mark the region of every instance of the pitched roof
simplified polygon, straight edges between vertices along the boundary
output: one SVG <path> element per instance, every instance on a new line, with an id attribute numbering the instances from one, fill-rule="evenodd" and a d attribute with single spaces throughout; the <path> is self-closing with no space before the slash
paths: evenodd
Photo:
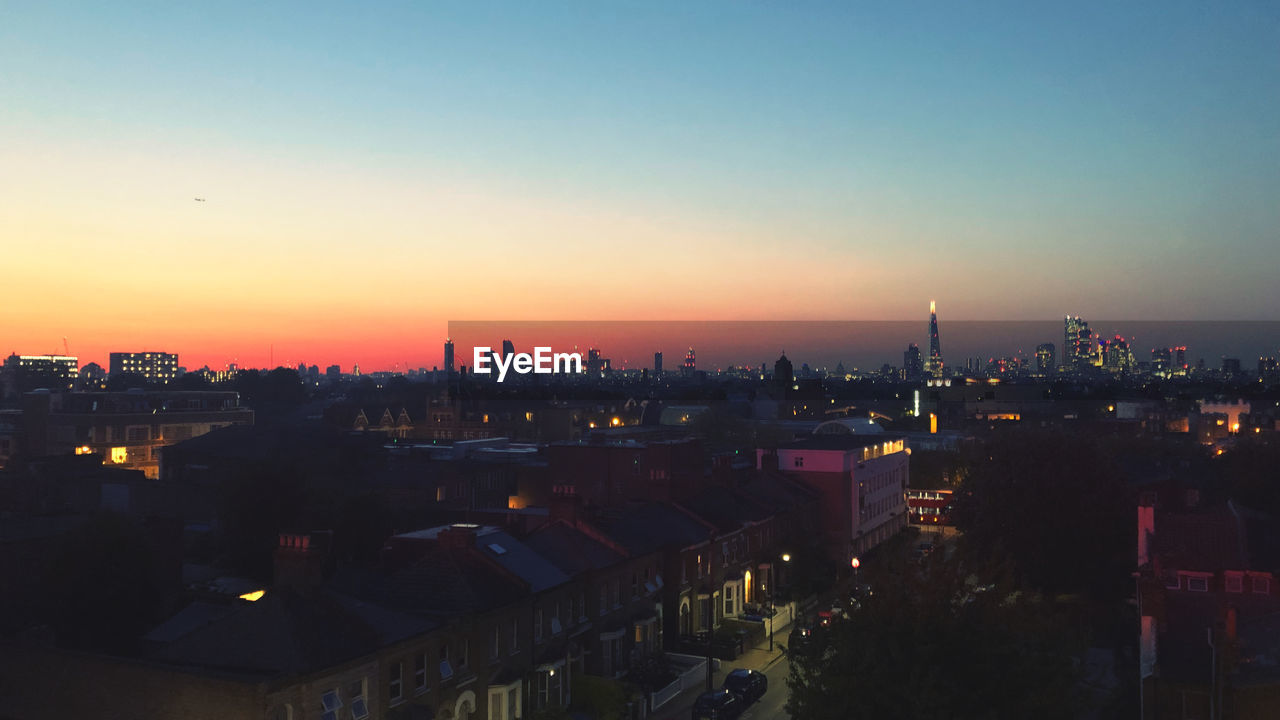
<path id="1" fill-rule="evenodd" d="M 181 634 L 151 653 L 152 658 L 170 663 L 265 676 L 304 673 L 336 665 L 375 651 L 382 646 L 431 629 L 435 625 L 431 621 L 381 608 L 330 593 L 303 595 L 287 589 L 273 591 L 257 602 L 244 604 L 225 616 Z"/>
<path id="2" fill-rule="evenodd" d="M 628 550 L 633 555 L 644 555 L 667 548 L 682 548 L 708 541 L 713 535 L 713 528 L 674 507 L 660 503 L 646 503 L 605 511 L 595 522 L 606 535 Z"/>
<path id="3" fill-rule="evenodd" d="M 559 569 L 568 575 L 573 576 L 592 570 L 611 566 L 623 560 L 622 555 L 577 529 L 562 521 L 556 521 L 540 528 L 525 538 L 525 544 L 543 557 L 556 564 Z"/>

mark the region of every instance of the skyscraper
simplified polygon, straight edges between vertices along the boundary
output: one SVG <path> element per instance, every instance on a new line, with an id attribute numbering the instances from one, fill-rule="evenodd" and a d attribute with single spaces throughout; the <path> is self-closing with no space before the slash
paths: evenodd
<path id="1" fill-rule="evenodd" d="M 661 375 L 663 371 L 663 353 L 660 351 L 654 353 L 654 369 L 655 375 Z"/>
<path id="2" fill-rule="evenodd" d="M 455 371 L 454 359 L 454 345 L 452 342 L 451 338 L 447 338 L 444 347 L 444 368 L 447 374 L 451 374 Z"/>
<path id="3" fill-rule="evenodd" d="M 936 378 L 942 376 L 944 364 L 940 346 L 935 302 L 931 300 L 930 305 L 930 322 L 929 326 L 930 342 L 929 357 L 924 368 L 928 374 Z"/>
<path id="4" fill-rule="evenodd" d="M 911 343 L 904 352 L 903 359 L 903 364 L 905 379 L 909 381 L 916 381 L 922 378 L 924 370 L 923 357 L 917 344 Z"/>
<path id="5" fill-rule="evenodd" d="M 682 369 L 682 374 L 687 377 L 693 376 L 696 370 L 696 358 L 694 349 L 690 347 L 684 358 Z"/>
<path id="6" fill-rule="evenodd" d="M 1056 349 L 1053 343 L 1042 343 L 1036 347 L 1036 369 L 1039 376 L 1046 377 L 1052 374 L 1056 367 Z"/>
<path id="7" fill-rule="evenodd" d="M 502 357 L 505 358 L 509 357 L 515 354 L 514 345 L 512 341 L 508 339 L 504 339 L 502 342 Z"/>
<path id="8" fill-rule="evenodd" d="M 1084 318 L 1067 315 L 1064 321 L 1064 344 L 1062 358 L 1063 364 L 1079 370 L 1097 365 L 1098 352 L 1095 352 L 1093 334 Z"/>

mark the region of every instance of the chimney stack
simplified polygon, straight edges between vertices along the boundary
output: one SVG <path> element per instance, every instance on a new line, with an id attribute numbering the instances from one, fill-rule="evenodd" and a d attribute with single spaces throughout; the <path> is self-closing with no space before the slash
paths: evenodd
<path id="1" fill-rule="evenodd" d="M 307 534 L 291 533 L 279 533 L 274 565 L 274 585 L 278 588 L 288 587 L 301 591 L 309 591 L 319 588 L 323 581 L 329 548 L 331 533 L 327 531 Z"/>

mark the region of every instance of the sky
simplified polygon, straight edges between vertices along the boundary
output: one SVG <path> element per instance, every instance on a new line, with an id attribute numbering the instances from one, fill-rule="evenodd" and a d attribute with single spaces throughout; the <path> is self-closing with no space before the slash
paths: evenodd
<path id="1" fill-rule="evenodd" d="M 187 367 L 313 363 L 384 369 L 438 365 L 449 320 L 901 320 L 922 318 L 934 298 L 950 320 L 1051 320 L 1067 314 L 1141 320 L 1276 320 L 1280 299 L 1280 7 L 1274 3 L 831 3 L 743 2 L 0 3 L 0 274 L 0 353 L 70 352 L 103 363 L 111 350 L 176 350 Z"/>

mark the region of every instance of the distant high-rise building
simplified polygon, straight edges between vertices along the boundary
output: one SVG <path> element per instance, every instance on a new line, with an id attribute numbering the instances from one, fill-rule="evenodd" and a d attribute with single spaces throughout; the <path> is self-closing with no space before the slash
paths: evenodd
<path id="1" fill-rule="evenodd" d="M 1104 369 L 1113 374 L 1128 374 L 1134 369 L 1135 363 L 1129 344 L 1124 337 L 1117 335 L 1112 339 L 1100 343 L 1100 352 Z"/>
<path id="2" fill-rule="evenodd" d="M 1174 346 L 1174 374 L 1181 375 L 1186 375 L 1189 369 L 1186 358 L 1186 346 Z"/>
<path id="3" fill-rule="evenodd" d="M 452 374 L 455 370 L 454 345 L 451 338 L 447 338 L 444 345 L 444 368 L 447 373 Z"/>
<path id="4" fill-rule="evenodd" d="M 340 365 L 336 364 L 327 367 L 325 371 L 325 377 L 330 380 L 339 380 L 341 377 L 341 370 Z"/>
<path id="5" fill-rule="evenodd" d="M 1056 368 L 1056 349 L 1054 343 L 1042 343 L 1036 347 L 1036 368 L 1037 374 L 1043 377 L 1051 375 Z"/>
<path id="6" fill-rule="evenodd" d="M 682 369 L 682 374 L 686 376 L 693 376 L 696 371 L 696 357 L 694 349 L 690 347 L 684 358 Z"/>
<path id="7" fill-rule="evenodd" d="M 1151 370 L 1154 375 L 1165 377 L 1169 375 L 1172 371 L 1173 359 L 1173 348 L 1153 348 L 1151 351 Z"/>
<path id="8" fill-rule="evenodd" d="M 774 368 L 774 382 L 779 385 L 785 387 L 789 387 L 793 381 L 793 366 L 790 360 L 786 357 L 785 351 L 775 363 Z"/>
<path id="9" fill-rule="evenodd" d="M 944 361 L 940 348 L 935 301 L 930 300 L 930 319 L 929 328 L 930 342 L 929 357 L 925 365 L 925 371 L 934 378 L 943 376 Z"/>
<path id="10" fill-rule="evenodd" d="M 924 363 L 922 354 L 917 344 L 911 342 L 903 355 L 903 366 L 905 379 L 909 381 L 917 381 L 923 378 L 924 372 Z"/>
<path id="11" fill-rule="evenodd" d="M 1234 378 L 1240 376 L 1242 371 L 1241 363 L 1239 358 L 1224 357 L 1222 359 L 1222 374 L 1230 378 Z"/>
<path id="12" fill-rule="evenodd" d="M 41 388 L 53 390 L 69 390 L 73 388 L 79 376 L 78 356 L 38 355 L 22 355 L 12 354 L 3 363 L 3 382 L 6 395 L 16 395 L 24 391 Z"/>
<path id="13" fill-rule="evenodd" d="M 162 352 L 114 352 L 109 354 L 109 373 L 112 377 L 128 373 L 140 376 L 149 381 L 165 383 L 177 377 L 178 358 L 177 354 Z"/>
<path id="14" fill-rule="evenodd" d="M 508 339 L 504 339 L 502 342 L 502 357 L 505 358 L 509 357 L 515 354 L 514 343 Z"/>
<path id="15" fill-rule="evenodd" d="M 589 348 L 588 350 L 585 368 L 586 373 L 592 377 L 599 377 L 602 373 L 604 368 L 603 364 L 601 351 L 597 348 Z"/>
<path id="16" fill-rule="evenodd" d="M 1064 344 L 1062 358 L 1062 364 L 1073 369 L 1080 370 L 1099 365 L 1100 357 L 1095 348 L 1094 336 L 1087 322 L 1082 318 L 1067 315 L 1064 322 Z"/>
<path id="17" fill-rule="evenodd" d="M 660 351 L 654 353 L 654 371 L 655 375 L 661 375 L 663 371 L 663 353 Z"/>
<path id="18" fill-rule="evenodd" d="M 1275 357 L 1260 357 L 1258 363 L 1258 373 L 1259 381 L 1265 384 L 1270 385 L 1277 384 L 1280 380 L 1280 364 Z"/>

